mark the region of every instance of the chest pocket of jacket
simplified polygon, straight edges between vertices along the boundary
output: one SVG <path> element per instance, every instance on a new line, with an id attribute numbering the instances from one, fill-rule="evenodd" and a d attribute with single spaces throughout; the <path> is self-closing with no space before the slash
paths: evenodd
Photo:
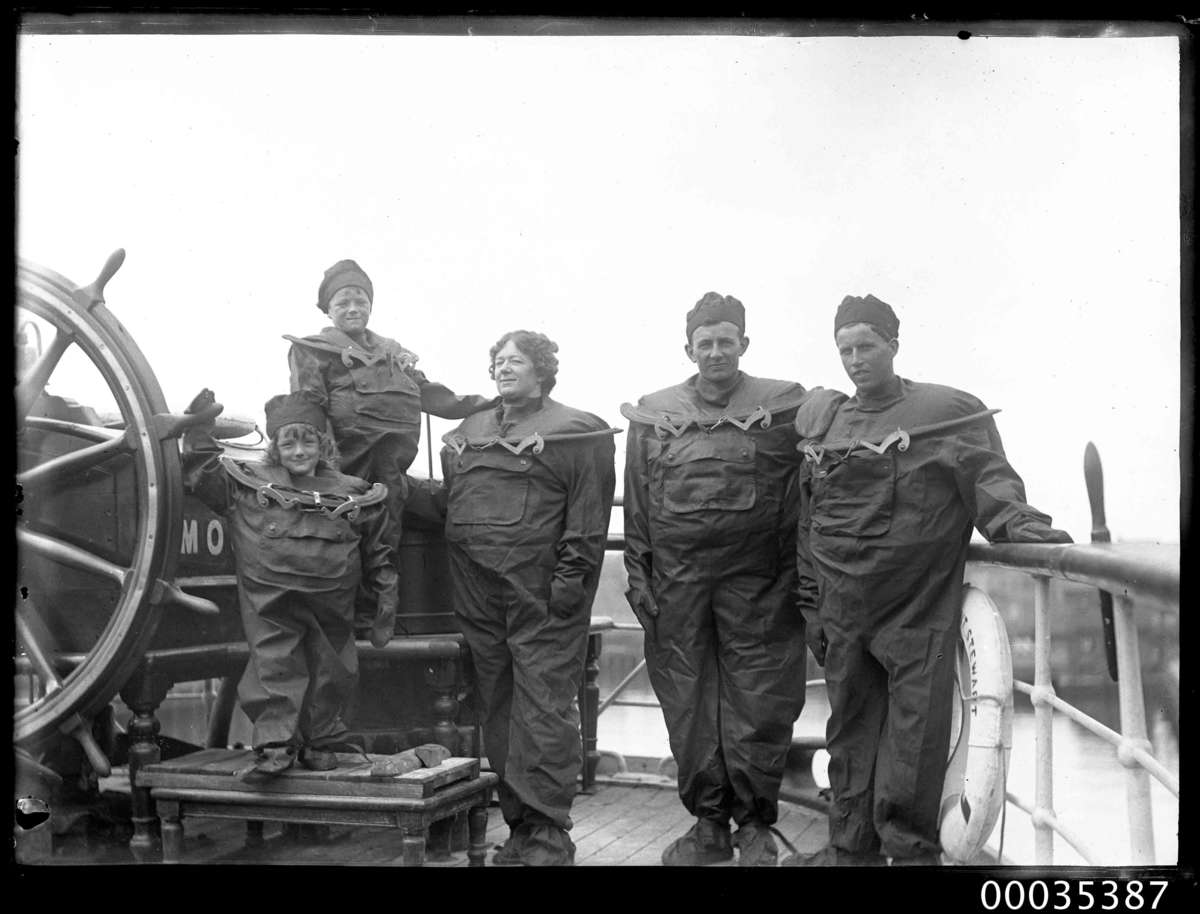
<path id="1" fill-rule="evenodd" d="M 466 450 L 455 459 L 455 477 L 452 483 L 447 512 L 448 520 L 455 524 L 511 525 L 519 523 L 524 518 L 530 483 L 528 475 L 535 458 L 528 454 L 516 455 L 499 448 L 490 448 L 482 451 Z"/>
<path id="2" fill-rule="evenodd" d="M 259 560 L 268 568 L 277 572 L 308 577 L 338 578 L 356 571 L 358 536 L 345 518 L 333 519 L 319 512 L 290 509 L 273 512 L 261 529 Z"/>
<path id="3" fill-rule="evenodd" d="M 749 436 L 703 434 L 664 443 L 659 459 L 664 473 L 663 495 L 665 508 L 672 513 L 683 514 L 707 510 L 742 511 L 751 509 L 756 501 L 756 485 L 755 472 L 756 444 Z"/>
<path id="4" fill-rule="evenodd" d="M 886 534 L 890 528 L 895 492 L 895 460 L 891 454 L 878 455 L 870 454 L 866 456 L 855 455 L 830 470 L 826 476 L 815 478 L 813 482 L 814 504 L 812 514 L 812 531 L 820 535 L 858 537 L 871 537 Z"/>
<path id="5" fill-rule="evenodd" d="M 386 359 L 382 359 L 368 366 L 354 360 L 349 372 L 356 394 L 361 395 L 356 407 L 357 412 L 384 418 L 392 418 L 420 409 L 420 392 L 415 380 Z"/>

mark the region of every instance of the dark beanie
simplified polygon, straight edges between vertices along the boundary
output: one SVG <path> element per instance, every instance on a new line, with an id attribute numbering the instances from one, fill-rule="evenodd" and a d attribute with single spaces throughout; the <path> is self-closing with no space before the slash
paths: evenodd
<path id="1" fill-rule="evenodd" d="M 340 289 L 350 286 L 356 286 L 362 288 L 373 303 L 373 286 L 368 276 L 354 260 L 340 260 L 324 272 L 324 277 L 319 287 L 317 307 L 327 314 L 331 299 Z"/>
<path id="2" fill-rule="evenodd" d="M 844 326 L 857 323 L 867 323 L 876 325 L 891 339 L 898 338 L 899 320 L 891 306 L 870 294 L 864 297 L 846 296 L 836 310 L 834 333 Z"/>
<path id="3" fill-rule="evenodd" d="M 299 423 L 308 424 L 319 432 L 324 432 L 326 428 L 326 420 L 324 410 L 300 391 L 288 394 L 278 395 L 268 400 L 264 407 L 266 418 L 266 432 L 268 437 L 273 439 L 280 428 L 290 424 Z"/>
<path id="4" fill-rule="evenodd" d="M 737 299 L 731 296 L 723 296 L 715 292 L 707 292 L 687 314 L 686 323 L 687 340 L 690 344 L 695 328 L 703 325 L 725 321 L 735 324 L 743 336 L 745 331 L 745 310 L 743 304 Z"/>

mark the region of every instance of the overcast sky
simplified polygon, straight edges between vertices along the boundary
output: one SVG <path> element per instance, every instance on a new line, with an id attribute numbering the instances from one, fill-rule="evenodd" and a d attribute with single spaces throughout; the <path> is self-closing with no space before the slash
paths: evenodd
<path id="1" fill-rule="evenodd" d="M 488 347 L 507 329 L 540 329 L 561 344 L 557 398 L 623 427 L 618 406 L 693 373 L 683 351 L 685 311 L 709 289 L 739 297 L 747 307 L 747 372 L 848 390 L 832 339 L 832 316 L 843 295 L 872 293 L 892 304 L 901 319 L 900 375 L 970 390 L 993 408 L 1011 461 L 1025 480 L 1030 500 L 1083 542 L 1091 529 L 1081 468 L 1085 442 L 1095 441 L 1103 459 L 1113 539 L 1179 540 L 1179 57 L 1175 38 L 822 37 L 22 36 L 18 46 L 18 253 L 86 285 L 114 248 L 125 247 L 128 260 L 107 289 L 108 304 L 148 355 L 172 408 L 181 410 L 200 387 L 212 387 L 230 413 L 260 420 L 264 400 L 288 387 L 285 334 L 313 334 L 327 322 L 314 305 L 323 270 L 341 257 L 356 258 L 375 282 L 373 329 L 418 352 L 426 374 L 460 392 L 494 393 L 486 372 Z M 66 364 L 51 390 L 88 403 Z M 453 426 L 435 419 L 435 437 Z"/>

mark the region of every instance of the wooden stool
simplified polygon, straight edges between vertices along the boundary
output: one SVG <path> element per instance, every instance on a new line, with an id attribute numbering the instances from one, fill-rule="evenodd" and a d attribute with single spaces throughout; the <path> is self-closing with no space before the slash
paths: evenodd
<path id="1" fill-rule="evenodd" d="M 487 808 L 499 777 L 489 772 L 480 773 L 478 758 L 450 758 L 438 766 L 391 777 L 371 777 L 370 763 L 360 755 L 338 754 L 339 767 L 330 771 L 309 771 L 297 765 L 270 780 L 245 782 L 236 773 L 255 763 L 252 750 L 206 749 L 170 761 L 145 766 L 137 772 L 138 786 L 149 788 L 161 822 L 163 863 L 179 862 L 182 851 L 182 820 L 185 815 L 241 820 L 399 828 L 402 833 L 402 861 L 404 866 L 422 866 L 429 826 L 466 810 L 468 817 L 469 842 L 468 857 L 470 866 L 483 866 L 486 858 Z"/>

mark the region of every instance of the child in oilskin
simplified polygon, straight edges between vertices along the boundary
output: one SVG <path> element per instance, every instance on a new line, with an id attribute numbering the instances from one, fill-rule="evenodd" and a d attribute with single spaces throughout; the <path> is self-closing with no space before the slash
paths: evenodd
<path id="1" fill-rule="evenodd" d="M 228 519 L 237 566 L 239 607 L 251 655 L 238 688 L 240 704 L 252 723 L 256 762 L 241 775 L 249 779 L 267 778 L 287 770 L 297 760 L 311 770 L 330 770 L 339 763 L 333 748 L 343 744 L 347 730 L 342 717 L 357 683 L 357 657 L 354 635 L 355 598 L 360 579 L 377 602 L 371 643 L 382 647 L 391 637 L 397 602 L 397 575 L 385 533 L 387 522 L 386 487 L 337 472 L 336 448 L 327 433 L 324 410 L 300 393 L 273 397 L 265 406 L 268 447 L 264 461 L 245 461 L 226 456 L 211 435 L 212 419 L 220 409 L 207 389 L 187 409 L 212 415 L 184 436 L 185 482 L 189 490 Z"/>

